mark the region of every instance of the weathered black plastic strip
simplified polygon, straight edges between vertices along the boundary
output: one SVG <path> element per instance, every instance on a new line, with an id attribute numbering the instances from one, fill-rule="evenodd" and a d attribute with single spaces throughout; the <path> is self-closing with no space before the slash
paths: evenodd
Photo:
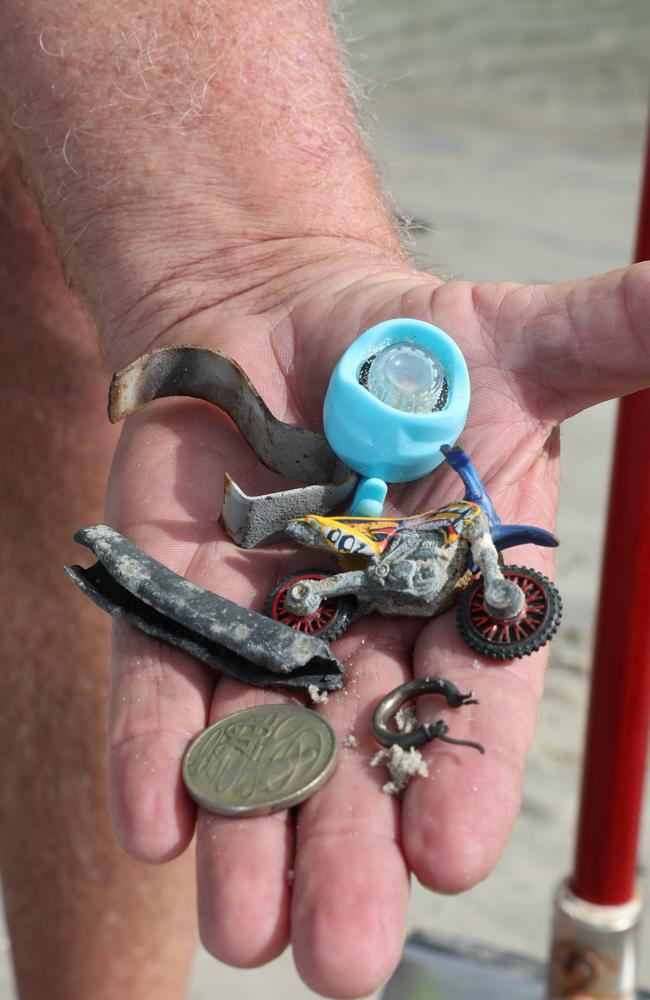
<path id="1" fill-rule="evenodd" d="M 124 619 L 147 634 L 175 645 L 211 666 L 247 683 L 259 686 L 307 687 L 312 684 L 330 691 L 342 687 L 343 666 L 322 640 L 298 633 L 283 625 L 191 583 L 149 556 L 113 529 L 100 525 L 82 529 L 75 536 L 75 540 L 85 545 L 98 556 L 99 562 L 88 569 L 77 566 L 66 567 L 67 574 L 93 601 L 113 616 Z"/>

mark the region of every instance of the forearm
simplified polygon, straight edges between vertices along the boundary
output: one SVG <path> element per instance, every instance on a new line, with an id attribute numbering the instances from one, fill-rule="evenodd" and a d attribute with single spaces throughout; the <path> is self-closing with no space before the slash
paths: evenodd
<path id="1" fill-rule="evenodd" d="M 201 303 L 204 296 L 228 297 L 326 252 L 332 240 L 373 245 L 379 253 L 398 254 L 398 246 L 361 141 L 341 71 L 326 4 L 321 0 L 252 0 L 244 5 L 227 0 L 147 0 L 117 4 L 109 0 L 7 0 L 0 12 L 3 69 L 1 98 L 7 129 L 70 273 L 106 338 L 129 336 L 136 328 L 144 343 Z"/>
<path id="2" fill-rule="evenodd" d="M 0 448 L 0 519 L 3 534 L 0 573 L 0 602 L 11 627 L 2 629 L 0 685 L 0 864 L 5 908 L 12 941 L 11 954 L 21 1000 L 135 1000 L 171 1000 L 182 995 L 193 946 L 191 854 L 168 869 L 137 865 L 119 850 L 108 816 L 106 778 L 106 704 L 109 627 L 95 607 L 82 603 L 60 569 L 71 558 L 71 534 L 79 525 L 102 517 L 104 487 L 116 433 L 106 422 L 103 401 L 107 377 L 85 318 L 70 300 L 32 204 L 12 171 L 0 169 L 0 368 L 3 373 Z"/>

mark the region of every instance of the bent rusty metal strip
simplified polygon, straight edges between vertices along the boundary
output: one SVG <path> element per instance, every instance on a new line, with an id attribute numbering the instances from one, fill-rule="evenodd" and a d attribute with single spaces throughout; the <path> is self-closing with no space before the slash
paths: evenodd
<path id="1" fill-rule="evenodd" d="M 108 413 L 111 422 L 117 422 L 154 399 L 175 396 L 186 396 L 210 402 L 226 412 L 232 419 L 256 455 L 264 465 L 287 478 L 307 483 L 331 483 L 346 479 L 351 472 L 336 456 L 323 435 L 282 422 L 272 414 L 242 369 L 230 358 L 220 352 L 201 347 L 183 345 L 162 348 L 145 355 L 115 374 L 110 387 Z"/>
<path id="2" fill-rule="evenodd" d="M 147 555 L 137 546 L 116 531 L 103 524 L 82 529 L 75 534 L 75 541 L 88 547 L 100 561 L 88 569 L 77 566 L 66 567 L 66 572 L 87 596 L 113 616 L 124 619 L 148 634 L 177 646 L 212 666 L 247 683 L 263 686 L 276 685 L 305 688 L 312 684 L 332 691 L 342 687 L 343 667 L 324 641 L 295 631 L 265 616 L 244 608 L 185 579 Z"/>
<path id="3" fill-rule="evenodd" d="M 358 481 L 357 473 L 352 473 L 343 482 L 331 484 L 313 485 L 271 494 L 256 496 L 247 496 L 228 474 L 225 478 L 223 509 L 219 520 L 231 538 L 241 547 L 249 548 L 271 544 L 287 539 L 285 528 L 290 519 L 311 514 L 325 515 L 342 506 L 351 496 Z"/>

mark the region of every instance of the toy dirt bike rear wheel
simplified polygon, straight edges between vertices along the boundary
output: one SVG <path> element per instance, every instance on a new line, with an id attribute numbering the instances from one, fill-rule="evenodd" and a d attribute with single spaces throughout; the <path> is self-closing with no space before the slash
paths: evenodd
<path id="1" fill-rule="evenodd" d="M 303 580 L 323 580 L 335 573 L 324 568 L 298 570 L 281 580 L 269 594 L 264 607 L 264 613 L 275 620 L 296 630 L 315 637 L 321 638 L 328 642 L 332 641 L 343 633 L 350 622 L 354 602 L 352 598 L 345 596 L 337 596 L 324 599 L 314 613 L 302 616 L 292 611 L 287 605 L 286 600 L 288 592 L 293 585 Z"/>
<path id="2" fill-rule="evenodd" d="M 458 607 L 457 618 L 460 633 L 470 647 L 486 657 L 503 660 L 517 658 L 529 655 L 544 646 L 556 632 L 560 622 L 562 611 L 561 598 L 555 585 L 538 571 L 513 565 L 507 565 L 502 568 L 503 575 L 518 586 L 523 592 L 525 600 L 521 612 L 514 619 L 504 620 L 495 617 L 485 608 L 483 580 L 480 575 L 473 578 L 463 593 Z"/>

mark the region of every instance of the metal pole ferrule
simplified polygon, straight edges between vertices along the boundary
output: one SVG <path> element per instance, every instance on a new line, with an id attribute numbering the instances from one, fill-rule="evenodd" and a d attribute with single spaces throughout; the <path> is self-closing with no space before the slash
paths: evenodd
<path id="1" fill-rule="evenodd" d="M 608 906 L 591 903 L 576 896 L 565 881 L 560 886 L 554 899 L 554 917 L 552 946 L 549 967 L 547 1000 L 560 1000 L 565 997 L 574 1000 L 633 1000 L 636 996 L 637 970 L 637 934 L 642 912 L 642 899 L 638 891 L 628 903 Z"/>

